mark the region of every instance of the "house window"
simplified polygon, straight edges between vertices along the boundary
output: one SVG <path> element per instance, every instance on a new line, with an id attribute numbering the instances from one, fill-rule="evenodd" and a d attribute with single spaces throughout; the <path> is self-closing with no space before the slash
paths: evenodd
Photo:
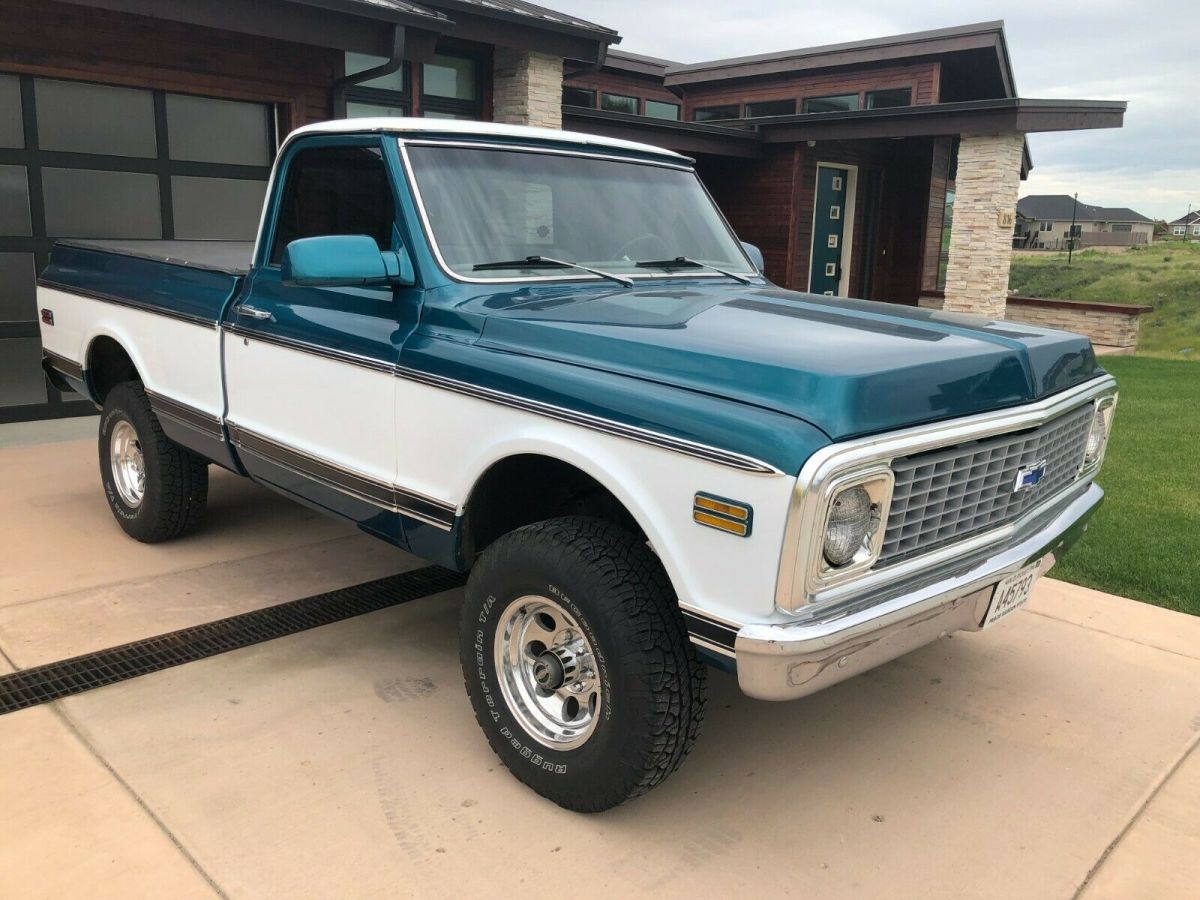
<path id="1" fill-rule="evenodd" d="M 397 116 L 411 115 L 410 68 L 408 63 L 404 63 L 397 71 L 362 83 L 348 86 L 346 93 L 346 108 L 345 113 L 348 118 Z M 345 72 L 350 75 L 381 66 L 387 62 L 387 58 L 358 53 L 346 52 L 345 57 Z"/>
<path id="2" fill-rule="evenodd" d="M 478 120 L 482 115 L 480 68 L 477 58 L 463 55 L 435 54 L 431 61 L 423 64 L 420 107 L 422 116 L 430 118 L 463 119 Z"/>
<path id="3" fill-rule="evenodd" d="M 1044 232 L 1048 232 L 1052 231 L 1054 227 L 1054 223 L 1049 221 L 1045 221 L 1040 223 L 1039 227 L 1039 231 Z"/>
<path id="4" fill-rule="evenodd" d="M 806 98 L 803 103 L 803 113 L 815 113 L 845 111 L 855 111 L 859 109 L 859 94 L 847 94 L 832 96 Z"/>
<path id="5" fill-rule="evenodd" d="M 746 118 L 755 117 L 787 115 L 796 114 L 796 100 L 791 98 L 786 100 L 763 101 L 752 103 L 747 103 L 745 114 Z"/>
<path id="6" fill-rule="evenodd" d="M 736 119 L 740 117 L 740 112 L 739 105 L 731 105 L 707 107 L 698 108 L 693 111 L 693 120 L 698 122 Z"/>
<path id="7" fill-rule="evenodd" d="M 1112 225 L 1112 232 L 1132 232 L 1132 224 L 1128 223 L 1116 223 Z M 1074 227 L 1079 228 L 1079 225 Z"/>
<path id="8" fill-rule="evenodd" d="M 866 109 L 876 109 L 902 107 L 911 105 L 912 99 L 912 89 L 908 87 L 870 91 L 866 92 Z"/>
<path id="9" fill-rule="evenodd" d="M 1177 225 L 1172 227 L 1172 234 L 1175 236 L 1185 236 L 1186 232 L 1186 226 L 1181 225 Z"/>
<path id="10" fill-rule="evenodd" d="M 581 88 L 569 86 L 564 86 L 562 101 L 563 105 L 591 108 L 596 108 L 596 98 L 597 94 L 595 90 Z"/>
<path id="11" fill-rule="evenodd" d="M 1200 236 L 1200 225 L 1193 225 L 1192 230 L 1192 234 L 1195 236 Z"/>
<path id="12" fill-rule="evenodd" d="M 936 286 L 938 290 L 944 290 L 946 283 L 946 278 L 950 253 L 950 246 L 956 190 L 948 189 L 945 196 L 943 219 L 939 255 L 939 262 Z"/>
<path id="13" fill-rule="evenodd" d="M 636 97 L 613 94 L 602 93 L 600 108 L 604 110 L 637 115 L 640 111 L 640 100 Z"/>
<path id="14" fill-rule="evenodd" d="M 645 116 L 653 118 L 676 121 L 680 119 L 680 104 L 648 99 L 645 102 Z"/>

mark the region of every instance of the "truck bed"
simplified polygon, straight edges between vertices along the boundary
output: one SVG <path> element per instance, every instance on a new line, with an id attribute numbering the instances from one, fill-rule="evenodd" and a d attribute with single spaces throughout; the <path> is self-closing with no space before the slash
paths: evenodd
<path id="1" fill-rule="evenodd" d="M 254 242 L 194 240 L 58 240 L 60 246 L 94 250 L 174 265 L 233 275 L 245 275 L 250 271 Z"/>

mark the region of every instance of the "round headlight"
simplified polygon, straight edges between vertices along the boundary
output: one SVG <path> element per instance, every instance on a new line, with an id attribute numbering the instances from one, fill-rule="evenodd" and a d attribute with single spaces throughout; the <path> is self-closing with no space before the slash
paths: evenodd
<path id="1" fill-rule="evenodd" d="M 1094 414 L 1085 449 L 1085 463 L 1095 462 L 1103 448 L 1107 434 L 1106 407 L 1098 407 Z"/>
<path id="2" fill-rule="evenodd" d="M 825 534 L 824 555 L 828 563 L 835 568 L 843 566 L 851 562 L 862 547 L 865 539 L 872 530 L 873 516 L 873 505 L 869 492 L 860 485 L 845 490 L 836 495 L 831 505 Z"/>

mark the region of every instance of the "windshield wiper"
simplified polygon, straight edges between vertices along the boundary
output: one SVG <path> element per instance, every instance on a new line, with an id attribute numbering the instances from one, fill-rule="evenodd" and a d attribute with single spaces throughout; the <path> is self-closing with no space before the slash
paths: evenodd
<path id="1" fill-rule="evenodd" d="M 677 268 L 703 268 L 711 270 L 744 284 L 754 283 L 749 278 L 725 270 L 687 257 L 680 256 L 669 260 L 649 260 L 635 262 L 636 266 L 642 268 L 662 268 L 666 269 Z"/>
<path id="2" fill-rule="evenodd" d="M 581 270 L 615 282 L 629 288 L 634 287 L 634 282 L 630 279 L 583 265 L 542 256 L 534 255 L 521 259 L 474 264 L 472 268 L 473 271 L 496 269 L 560 268 L 572 268 Z"/>

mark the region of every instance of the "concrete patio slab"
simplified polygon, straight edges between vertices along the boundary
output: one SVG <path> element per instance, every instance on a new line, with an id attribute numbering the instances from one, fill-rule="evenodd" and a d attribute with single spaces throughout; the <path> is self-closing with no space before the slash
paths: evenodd
<path id="1" fill-rule="evenodd" d="M 416 895 L 511 893 L 532 888 L 533 871 L 512 861 L 516 846 L 529 858 L 564 860 L 580 896 L 774 894 L 829 896 L 1066 897 L 1072 894 L 1123 828 L 1146 790 L 1195 738 L 1200 722 L 1200 662 L 1027 612 L 984 635 L 954 637 L 802 702 L 772 705 L 742 698 L 732 678 L 715 673 L 706 732 L 685 768 L 651 795 L 600 817 L 573 816 L 541 800 L 511 779 L 488 750 L 466 704 L 456 657 L 455 596 L 425 600 L 67 700 L 67 713 L 114 769 L 141 795 L 216 884 L 231 895 L 384 895 L 400 884 Z"/>
<path id="2" fill-rule="evenodd" d="M 1121 637 L 1166 651 L 1200 660 L 1200 618 L 1185 615 L 1148 604 L 1132 602 L 1125 598 L 1049 578 L 1043 580 L 1029 604 L 1030 610 L 1093 630 Z"/>
<path id="3" fill-rule="evenodd" d="M 86 895 L 91 898 L 165 897 L 202 898 L 218 896 L 217 892 L 142 805 L 78 739 L 52 708 L 40 707 L 0 717 L 0 807 L 4 812 L 4 838 L 0 842 L 0 897 L 55 898 Z"/>
<path id="4" fill-rule="evenodd" d="M 109 647 L 405 571 L 426 563 L 366 535 L 354 534 L 254 556 L 17 603 L 0 608 L 0 643 L 19 667 L 26 668 Z M 255 496 L 261 490 L 245 480 L 235 488 Z"/>
<path id="5" fill-rule="evenodd" d="M 1200 887 L 1200 837 L 1197 833 L 1200 821 L 1200 754 L 1194 745 L 1180 765 L 1159 788 L 1127 832 L 1121 836 L 1081 896 L 1086 900 L 1155 900 L 1174 897 L 1194 897 Z"/>
<path id="6" fill-rule="evenodd" d="M 4 546 L 6 563 L 0 570 L 0 606 L 208 565 L 214 562 L 242 559 L 357 533 L 352 527 L 309 510 L 212 466 L 209 506 L 204 527 L 199 533 L 171 544 L 169 551 L 129 539 L 115 522 L 102 494 L 94 441 L 75 441 L 4 449 L 0 471 L 0 546 Z"/>

